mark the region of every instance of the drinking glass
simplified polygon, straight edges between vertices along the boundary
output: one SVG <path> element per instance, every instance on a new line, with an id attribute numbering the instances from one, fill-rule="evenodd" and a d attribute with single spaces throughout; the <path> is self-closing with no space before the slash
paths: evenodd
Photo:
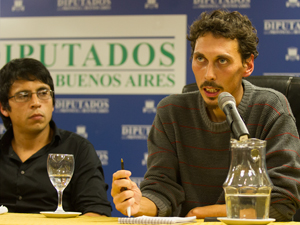
<path id="1" fill-rule="evenodd" d="M 74 156 L 71 154 L 50 154 L 48 155 L 47 164 L 47 169 L 49 177 L 58 194 L 58 206 L 55 212 L 58 213 L 64 213 L 65 211 L 63 210 L 62 203 L 62 198 L 64 189 L 66 188 L 70 181 L 72 177 L 74 169 Z"/>

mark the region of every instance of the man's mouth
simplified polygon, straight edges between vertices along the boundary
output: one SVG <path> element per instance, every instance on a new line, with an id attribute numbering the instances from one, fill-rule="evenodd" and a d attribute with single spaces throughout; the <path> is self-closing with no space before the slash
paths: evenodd
<path id="1" fill-rule="evenodd" d="M 210 93 L 214 93 L 219 92 L 219 89 L 211 88 L 204 88 L 205 91 Z"/>
<path id="2" fill-rule="evenodd" d="M 42 114 L 33 114 L 33 115 L 29 117 L 32 119 L 39 119 L 43 117 Z"/>

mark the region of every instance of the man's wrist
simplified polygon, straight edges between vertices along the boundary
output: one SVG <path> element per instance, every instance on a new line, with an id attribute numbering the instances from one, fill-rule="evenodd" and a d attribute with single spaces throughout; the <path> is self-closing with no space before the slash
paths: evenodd
<path id="1" fill-rule="evenodd" d="M 134 215 L 135 217 L 138 216 L 144 216 L 142 215 L 151 216 L 156 216 L 158 211 L 158 209 L 154 202 L 153 202 L 149 199 L 146 197 L 142 197 L 140 203 L 140 205 L 138 213 Z"/>

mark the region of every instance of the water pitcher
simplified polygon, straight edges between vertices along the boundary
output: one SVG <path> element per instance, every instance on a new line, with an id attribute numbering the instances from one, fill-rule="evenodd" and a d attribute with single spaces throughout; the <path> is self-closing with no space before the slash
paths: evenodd
<path id="1" fill-rule="evenodd" d="M 223 187 L 225 192 L 225 196 L 227 213 L 227 218 L 244 219 L 269 219 L 270 194 L 273 186 L 267 172 L 265 159 L 266 141 L 251 138 L 243 141 L 231 139 L 231 160 L 229 172 Z"/>

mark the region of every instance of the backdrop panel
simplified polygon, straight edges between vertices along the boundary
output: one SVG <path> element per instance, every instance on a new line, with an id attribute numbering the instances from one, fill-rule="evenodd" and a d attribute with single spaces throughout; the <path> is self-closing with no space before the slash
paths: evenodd
<path id="1" fill-rule="evenodd" d="M 259 55 L 255 62 L 255 69 L 253 75 L 263 75 L 284 74 L 288 76 L 299 76 L 300 18 L 300 0 L 155 0 L 0 0 L 0 67 L 13 58 L 24 57 L 32 57 L 42 61 L 49 69 L 55 82 L 56 104 L 53 118 L 59 127 L 78 133 L 92 142 L 103 164 L 106 181 L 109 185 L 108 196 L 111 203 L 110 191 L 112 174 L 120 168 L 120 158 L 124 158 L 125 168 L 132 171 L 134 181 L 140 183 L 146 170 L 147 148 L 147 137 L 155 115 L 158 102 L 167 95 L 181 92 L 181 88 L 187 83 L 195 82 L 190 60 L 190 46 L 186 39 L 188 27 L 202 12 L 224 7 L 230 11 L 237 10 L 249 17 L 257 29 L 259 38 Z M 122 216 L 114 208 L 112 216 Z M 5 129 L 0 123 L 0 132 L 4 133 Z"/>

